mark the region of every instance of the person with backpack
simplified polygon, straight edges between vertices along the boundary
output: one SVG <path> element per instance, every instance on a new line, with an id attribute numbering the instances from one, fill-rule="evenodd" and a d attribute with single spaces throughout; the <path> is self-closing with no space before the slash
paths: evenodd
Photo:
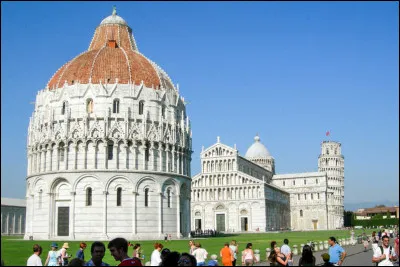
<path id="1" fill-rule="evenodd" d="M 378 264 L 375 266 L 394 266 L 393 262 L 397 260 L 397 256 L 392 246 L 389 245 L 389 236 L 385 235 L 387 236 L 382 236 L 382 245 L 377 248 L 374 253 L 372 260 L 372 262 Z"/>

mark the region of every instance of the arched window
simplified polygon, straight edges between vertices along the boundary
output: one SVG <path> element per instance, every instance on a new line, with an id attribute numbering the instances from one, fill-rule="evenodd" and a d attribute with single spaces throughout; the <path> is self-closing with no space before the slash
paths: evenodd
<path id="1" fill-rule="evenodd" d="M 320 198 L 320 194 L 318 192 L 317 197 L 319 200 Z"/>
<path id="2" fill-rule="evenodd" d="M 119 113 L 119 99 L 114 99 L 113 102 L 113 113 Z"/>
<path id="3" fill-rule="evenodd" d="M 166 108 L 163 104 L 162 109 L 162 118 L 165 119 L 165 114 Z"/>
<path id="4" fill-rule="evenodd" d="M 147 187 L 145 190 L 145 207 L 148 207 L 149 205 L 149 190 Z"/>
<path id="5" fill-rule="evenodd" d="M 300 217 L 303 217 L 303 210 L 300 210 Z"/>
<path id="6" fill-rule="evenodd" d="M 306 180 L 304 180 L 304 185 L 306 185 Z"/>
<path id="7" fill-rule="evenodd" d="M 93 113 L 93 104 L 94 106 L 93 101 L 90 97 L 88 100 L 87 98 L 87 104 L 86 102 L 87 109 L 87 113 Z"/>
<path id="8" fill-rule="evenodd" d="M 140 101 L 139 104 L 139 115 L 142 115 L 144 111 L 144 101 Z"/>
<path id="9" fill-rule="evenodd" d="M 295 185 L 295 180 L 293 180 L 293 185 Z"/>
<path id="10" fill-rule="evenodd" d="M 285 186 L 285 181 L 283 181 L 283 186 Z"/>
<path id="11" fill-rule="evenodd" d="M 86 206 L 91 206 L 92 204 L 92 188 L 88 187 L 86 190 Z"/>
<path id="12" fill-rule="evenodd" d="M 111 140 L 110 142 L 108 142 L 107 148 L 108 156 L 108 160 L 112 160 L 113 158 L 113 148 L 114 144 Z"/>
<path id="13" fill-rule="evenodd" d="M 313 200 L 313 193 L 311 193 L 311 200 Z"/>
<path id="14" fill-rule="evenodd" d="M 64 115 L 65 115 L 67 107 L 68 107 L 68 102 L 66 101 L 64 101 L 62 105 L 62 109 L 61 114 Z"/>
<path id="15" fill-rule="evenodd" d="M 120 186 L 117 190 L 117 206 L 121 206 L 122 191 L 122 189 Z"/>
<path id="16" fill-rule="evenodd" d="M 307 200 L 307 196 L 308 195 L 304 194 L 304 199 Z"/>
<path id="17" fill-rule="evenodd" d="M 149 149 L 150 148 L 146 147 L 145 152 L 145 161 L 148 162 L 149 160 Z"/>
<path id="18" fill-rule="evenodd" d="M 38 202 L 39 207 L 37 208 L 41 209 L 42 207 L 42 191 L 43 193 L 42 189 L 40 189 L 39 194 L 39 201 L 38 199 L 39 204 Z"/>
<path id="19" fill-rule="evenodd" d="M 298 200 L 300 200 L 300 194 L 298 194 Z"/>
<path id="20" fill-rule="evenodd" d="M 316 179 L 316 184 L 318 184 L 318 179 Z"/>
<path id="21" fill-rule="evenodd" d="M 63 162 L 64 160 L 64 152 L 65 154 L 64 149 L 64 145 L 62 142 L 59 146 L 59 161 Z"/>
<path id="22" fill-rule="evenodd" d="M 171 192 L 169 188 L 167 191 L 167 200 L 168 208 L 172 207 L 171 206 Z"/>

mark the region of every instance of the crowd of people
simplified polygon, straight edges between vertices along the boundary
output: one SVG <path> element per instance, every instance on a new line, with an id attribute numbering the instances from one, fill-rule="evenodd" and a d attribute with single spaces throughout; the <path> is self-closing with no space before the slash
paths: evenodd
<path id="1" fill-rule="evenodd" d="M 160 243 L 156 242 L 150 260 L 146 265 L 157 266 L 218 266 L 218 255 L 213 254 L 208 261 L 208 253 L 206 249 L 202 247 L 201 243 L 190 240 L 188 244 L 188 252 L 171 251 Z M 75 258 L 71 259 L 71 255 L 67 253 L 70 246 L 65 242 L 59 251 L 56 242 L 51 243 L 51 249 L 48 253 L 46 258 L 45 265 L 50 266 L 111 266 L 103 261 L 106 251 L 106 247 L 104 243 L 97 241 L 91 245 L 90 252 L 92 257 L 86 261 L 84 251 L 87 246 L 84 242 L 80 243 L 79 249 L 76 253 Z M 371 242 L 373 252 L 372 263 L 377 266 L 391 266 L 398 260 L 399 250 L 399 236 L 397 232 L 391 236 L 395 236 L 394 247 L 389 245 L 390 233 L 382 232 L 381 234 L 374 231 L 370 237 L 364 233 L 361 237 L 366 252 Z M 278 246 L 276 241 L 272 241 L 270 245 L 271 251 L 267 259 L 270 266 L 316 266 L 316 261 L 312 248 L 309 244 L 303 246 L 299 260 L 294 263 L 293 253 L 289 245 L 289 240 L 284 238 L 282 246 Z M 141 251 L 140 243 L 132 244 L 123 238 L 115 238 L 109 242 L 107 247 L 114 259 L 120 262 L 119 266 L 145 266 L 145 259 Z M 223 266 L 235 266 L 241 261 L 241 266 L 252 266 L 260 260 L 256 257 L 252 247 L 252 243 L 247 243 L 243 250 L 239 250 L 239 245 L 234 239 L 229 243 L 225 243 L 221 249 L 219 255 Z M 328 240 L 329 247 L 328 252 L 321 255 L 323 262 L 323 266 L 342 266 L 347 254 L 337 241 L 335 237 L 331 236 Z M 27 266 L 42 266 L 42 262 L 40 256 L 42 252 L 42 247 L 38 244 L 33 245 L 33 254 L 27 261 Z M 131 245 L 133 249 L 132 257 L 128 255 L 128 249 Z"/>

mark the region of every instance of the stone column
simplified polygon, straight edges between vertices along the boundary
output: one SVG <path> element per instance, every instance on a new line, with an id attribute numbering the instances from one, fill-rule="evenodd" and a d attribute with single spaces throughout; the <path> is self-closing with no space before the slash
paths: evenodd
<path id="1" fill-rule="evenodd" d="M 136 150 L 137 150 L 136 141 L 133 141 L 132 146 L 132 157 L 133 165 L 133 169 L 138 169 L 136 165 L 137 155 L 138 157 Z"/>
<path id="2" fill-rule="evenodd" d="M 19 233 L 22 234 L 22 214 L 20 214 L 19 219 Z"/>
<path id="3" fill-rule="evenodd" d="M 114 169 L 118 169 L 119 164 L 118 163 L 118 143 L 116 142 L 114 142 L 113 150 L 113 154 L 114 166 L 113 165 Z"/>
<path id="4" fill-rule="evenodd" d="M 133 204 L 132 215 L 132 234 L 135 235 L 136 233 L 136 212 L 137 208 L 136 206 L 137 192 L 133 192 L 133 199 L 132 206 Z"/>
<path id="5" fill-rule="evenodd" d="M 48 239 L 52 239 L 51 238 L 53 234 L 52 230 L 53 218 L 53 204 L 52 193 L 47 193 L 48 195 L 49 202 L 49 206 L 48 223 Z"/>
<path id="6" fill-rule="evenodd" d="M 186 175 L 186 158 L 185 151 L 183 151 L 182 154 L 182 174 L 185 175 Z"/>
<path id="7" fill-rule="evenodd" d="M 156 171 L 157 171 L 157 168 L 155 167 L 156 159 L 155 146 L 153 140 L 151 143 L 150 141 L 149 155 L 150 153 L 149 158 L 149 162 L 150 166 L 149 170 Z"/>
<path id="8" fill-rule="evenodd" d="M 162 200 L 163 194 L 161 191 L 159 194 L 159 215 L 158 222 L 159 220 L 158 228 L 158 232 L 161 237 L 162 231 Z"/>
<path id="9" fill-rule="evenodd" d="M 166 172 L 170 172 L 169 165 L 170 161 L 169 154 L 170 149 L 169 151 L 169 146 L 167 143 L 165 151 L 166 153 Z"/>
<path id="10" fill-rule="evenodd" d="M 88 165 L 87 167 L 87 151 L 88 149 L 87 142 L 84 142 L 84 146 L 83 147 L 84 151 L 83 160 L 83 169 L 87 169 Z"/>
<path id="11" fill-rule="evenodd" d="M 176 172 L 175 164 L 176 160 L 176 155 L 175 146 L 176 145 L 172 146 L 172 152 L 171 150 L 172 157 L 171 172 Z"/>
<path id="12" fill-rule="evenodd" d="M 64 170 L 67 170 L 68 168 L 68 151 L 69 149 L 67 141 L 64 146 Z"/>
<path id="13" fill-rule="evenodd" d="M 162 164 L 163 160 L 162 153 L 162 144 L 160 141 L 158 150 L 159 152 L 159 169 L 162 173 L 163 169 Z"/>
<path id="14" fill-rule="evenodd" d="M 121 161 L 122 163 L 121 169 L 126 170 L 128 169 L 128 149 L 129 149 L 127 144 L 125 142 L 122 146 L 122 148 L 124 152 L 123 154 L 121 151 L 122 159 Z"/>
<path id="15" fill-rule="evenodd" d="M 72 165 L 70 169 L 72 169 L 76 170 L 77 168 L 77 145 L 78 144 L 74 143 L 72 145 L 73 153 L 74 151 L 73 158 L 73 167 Z"/>
<path id="16" fill-rule="evenodd" d="M 53 149 L 49 144 L 48 153 L 48 166 L 47 170 L 50 171 L 52 171 L 52 165 L 53 153 Z"/>
<path id="17" fill-rule="evenodd" d="M 103 191 L 103 234 L 102 232 L 103 237 L 107 237 L 107 197 L 108 193 L 107 191 Z"/>
<path id="18" fill-rule="evenodd" d="M 104 169 L 108 169 L 108 155 L 107 148 L 108 150 L 107 142 L 103 142 L 104 154 Z"/>
<path id="19" fill-rule="evenodd" d="M 13 217 L 13 228 L 12 226 L 13 230 L 13 234 L 17 233 L 16 232 L 16 227 L 15 223 L 16 219 L 15 211 L 14 210 Z"/>
<path id="20" fill-rule="evenodd" d="M 34 202 L 34 194 L 31 194 L 31 210 L 30 214 L 31 212 L 30 228 L 30 236 L 34 235 L 33 234 L 33 230 L 34 216 L 34 209 L 35 211 Z M 8 220 L 7 223 L 8 225 Z"/>
<path id="21" fill-rule="evenodd" d="M 6 222 L 6 231 L 7 235 L 11 234 L 9 232 L 9 214 L 7 211 Z"/>
<path id="22" fill-rule="evenodd" d="M 71 194 L 71 201 L 70 218 L 70 228 L 69 237 L 73 239 L 75 238 L 74 234 L 75 226 L 74 228 L 75 222 L 75 198 L 76 192 L 72 191 Z"/>
<path id="23" fill-rule="evenodd" d="M 177 237 L 180 237 L 181 233 L 180 232 L 180 194 L 177 194 L 176 198 L 177 197 L 176 201 L 177 205 Z"/>
<path id="24" fill-rule="evenodd" d="M 93 142 L 93 151 L 94 149 L 93 153 L 92 157 L 93 155 L 93 164 L 92 168 L 95 169 L 96 169 L 97 153 L 97 146 L 95 142 Z"/>
<path id="25" fill-rule="evenodd" d="M 143 143 L 140 148 L 142 152 L 141 155 L 142 153 L 142 170 L 146 170 L 146 145 Z"/>
<path id="26" fill-rule="evenodd" d="M 177 171 L 178 172 L 176 173 L 181 174 L 181 161 L 180 152 L 178 148 L 177 153 L 177 168 L 178 166 Z"/>

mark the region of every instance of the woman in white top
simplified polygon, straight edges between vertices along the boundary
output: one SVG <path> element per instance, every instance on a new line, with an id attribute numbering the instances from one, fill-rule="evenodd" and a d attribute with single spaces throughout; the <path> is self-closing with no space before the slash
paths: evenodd
<path id="1" fill-rule="evenodd" d="M 246 246 L 246 248 L 242 253 L 242 265 L 249 266 L 253 266 L 254 262 L 256 262 L 256 257 L 255 259 L 254 253 L 252 249 L 252 243 L 248 243 Z"/>
<path id="2" fill-rule="evenodd" d="M 232 240 L 229 247 L 231 249 L 234 256 L 234 260 L 232 262 L 232 266 L 236 266 L 237 255 L 238 251 L 238 245 L 236 241 L 237 240 Z"/>
<path id="3" fill-rule="evenodd" d="M 201 244 L 197 242 L 196 244 L 195 242 L 196 249 L 194 250 L 192 255 L 196 258 L 197 264 L 197 266 L 205 266 L 205 259 L 207 258 L 208 252 L 203 248 L 201 248 Z"/>
<path id="4" fill-rule="evenodd" d="M 159 266 L 159 265 L 161 262 L 161 255 L 160 251 L 162 250 L 163 246 L 163 245 L 159 243 L 155 243 L 154 246 L 155 250 L 152 252 L 151 257 L 151 266 Z"/>

